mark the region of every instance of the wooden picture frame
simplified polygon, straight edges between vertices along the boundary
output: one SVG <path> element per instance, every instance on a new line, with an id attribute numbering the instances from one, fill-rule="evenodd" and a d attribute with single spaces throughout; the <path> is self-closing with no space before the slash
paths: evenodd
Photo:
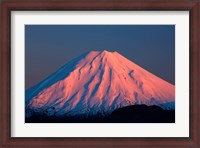
<path id="1" fill-rule="evenodd" d="M 1 93 L 0 98 L 0 147 L 10 148 L 13 147 L 58 147 L 163 147 L 161 146 L 170 147 L 186 147 L 195 148 L 200 147 L 200 115 L 199 108 L 200 110 L 199 89 L 199 14 L 199 0 L 170 0 L 166 1 L 160 0 L 115 0 L 117 1 L 109 0 L 58 0 L 26 0 L 6 0 L 1 2 L 1 72 L 0 89 Z M 67 11 L 69 10 L 78 11 L 82 10 L 93 11 L 97 10 L 102 11 L 106 10 L 109 11 L 153 11 L 189 11 L 190 39 L 190 49 L 189 53 L 190 61 L 190 125 L 190 136 L 187 138 L 175 137 L 177 138 L 169 137 L 160 137 L 152 138 L 148 137 L 142 138 L 137 137 L 133 138 L 129 137 L 125 138 L 120 137 L 116 138 L 105 138 L 89 137 L 85 138 L 81 137 L 77 138 L 69 137 L 71 138 L 60 138 L 56 137 L 52 138 L 30 137 L 17 138 L 11 137 L 11 98 L 11 26 L 11 11 L 39 11 L 37 10 L 44 11 L 42 10 L 55 11 Z"/>

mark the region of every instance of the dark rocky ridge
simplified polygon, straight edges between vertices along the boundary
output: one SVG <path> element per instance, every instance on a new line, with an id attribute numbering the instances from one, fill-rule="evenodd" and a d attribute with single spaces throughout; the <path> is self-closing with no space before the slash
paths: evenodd
<path id="1" fill-rule="evenodd" d="M 98 114 L 94 116 L 80 116 L 82 115 L 72 116 L 59 117 L 53 116 L 45 116 L 45 114 L 39 114 L 35 113 L 30 117 L 25 119 L 26 124 L 27 123 L 175 123 L 175 110 L 165 110 L 160 107 L 153 105 L 154 106 L 140 105 L 130 105 L 132 106 L 127 106 L 113 111 L 110 115 L 106 116 L 98 115 Z"/>

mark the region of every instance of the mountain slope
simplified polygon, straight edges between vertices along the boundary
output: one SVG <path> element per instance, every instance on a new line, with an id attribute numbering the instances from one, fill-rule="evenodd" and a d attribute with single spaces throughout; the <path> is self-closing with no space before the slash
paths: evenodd
<path id="1" fill-rule="evenodd" d="M 130 105 L 136 104 L 157 105 L 163 108 L 174 108 L 175 94 L 175 86 L 159 78 L 135 64 L 116 52 L 109 52 L 105 50 L 101 52 L 97 51 L 92 51 L 81 56 L 73 60 L 65 65 L 49 77 L 40 83 L 26 91 L 26 105 L 27 115 L 29 115 L 27 110 L 33 110 L 36 112 L 44 112 L 49 116 L 54 115 L 59 116 L 72 115 L 79 115 L 83 114 L 88 116 L 98 114 L 96 113 L 106 114 L 110 113 L 115 109 Z"/>

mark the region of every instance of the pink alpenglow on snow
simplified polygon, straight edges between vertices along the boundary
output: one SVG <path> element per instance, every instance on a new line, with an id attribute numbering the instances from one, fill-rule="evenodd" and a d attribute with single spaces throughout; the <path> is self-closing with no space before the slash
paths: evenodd
<path id="1" fill-rule="evenodd" d="M 104 114 L 108 114 L 119 108 L 131 105 L 141 104 L 150 105 L 156 105 L 161 107 L 164 109 L 175 109 L 175 86 L 163 80 L 142 68 L 116 52 L 109 52 L 105 50 L 103 51 L 91 51 L 76 58 L 62 67 L 53 74 L 35 86 L 27 90 L 26 91 L 26 109 L 30 109 L 38 112 L 46 110 L 46 114 L 49 116 L 54 115 L 58 116 L 71 115 L 94 115 L 99 113 Z"/>

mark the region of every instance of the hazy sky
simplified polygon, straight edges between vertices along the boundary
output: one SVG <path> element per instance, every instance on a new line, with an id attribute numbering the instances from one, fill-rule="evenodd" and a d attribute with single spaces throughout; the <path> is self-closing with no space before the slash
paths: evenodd
<path id="1" fill-rule="evenodd" d="M 26 25 L 25 28 L 25 87 L 28 88 L 36 84 L 54 72 L 59 68 L 74 58 L 88 51 L 95 50 L 100 50 L 116 51 L 140 66 L 172 84 L 175 84 L 175 25 Z"/>

